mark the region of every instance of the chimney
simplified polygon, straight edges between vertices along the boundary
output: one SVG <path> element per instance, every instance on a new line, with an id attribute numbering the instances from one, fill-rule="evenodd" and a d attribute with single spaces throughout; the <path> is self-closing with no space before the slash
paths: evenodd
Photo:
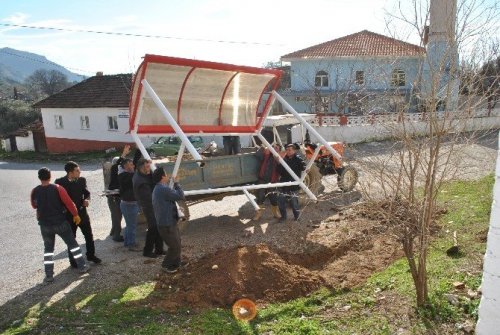
<path id="1" fill-rule="evenodd" d="M 103 76 L 103 72 L 102 71 L 98 71 L 97 73 L 96 71 L 96 76 Z"/>

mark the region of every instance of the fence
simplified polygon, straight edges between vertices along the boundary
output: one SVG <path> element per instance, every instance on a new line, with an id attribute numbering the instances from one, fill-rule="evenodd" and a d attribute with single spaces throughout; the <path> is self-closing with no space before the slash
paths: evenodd
<path id="1" fill-rule="evenodd" d="M 407 134 L 424 135 L 428 132 L 428 115 L 424 113 L 409 113 L 405 114 L 391 114 L 360 116 L 337 116 L 317 115 L 313 120 L 309 121 L 315 128 L 319 134 L 329 141 L 342 141 L 348 143 L 357 143 L 390 139 L 395 133 L 399 133 L 404 130 Z M 464 131 L 474 131 L 496 129 L 500 129 L 500 107 L 489 112 L 485 109 L 476 111 L 469 113 L 462 113 L 444 112 L 438 113 L 438 118 L 450 121 L 449 126 L 454 128 L 453 131 L 461 132 Z M 292 135 L 292 141 L 302 141 L 302 133 L 299 126 L 291 129 Z M 312 142 L 316 140 L 312 135 L 311 137 Z"/>

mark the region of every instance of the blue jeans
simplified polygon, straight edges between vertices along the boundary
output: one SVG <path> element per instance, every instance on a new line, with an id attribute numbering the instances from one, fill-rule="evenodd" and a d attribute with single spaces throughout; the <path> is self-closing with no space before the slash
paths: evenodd
<path id="1" fill-rule="evenodd" d="M 127 248 L 135 245 L 137 221 L 137 217 L 139 212 L 139 207 L 137 203 L 132 201 L 128 202 L 124 201 L 120 201 L 120 208 L 126 223 L 125 231 L 124 236 L 124 244 Z"/>
<path id="2" fill-rule="evenodd" d="M 278 204 L 280 212 L 282 219 L 286 219 L 287 217 L 287 212 L 286 207 L 287 201 L 290 201 L 290 203 L 293 213 L 295 220 L 299 219 L 300 213 L 298 198 L 298 191 L 283 191 L 279 193 L 278 198 Z"/>

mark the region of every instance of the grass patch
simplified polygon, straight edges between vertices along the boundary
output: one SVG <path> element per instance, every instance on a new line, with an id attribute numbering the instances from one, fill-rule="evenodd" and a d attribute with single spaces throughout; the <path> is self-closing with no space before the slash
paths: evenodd
<path id="1" fill-rule="evenodd" d="M 413 284 L 405 259 L 398 260 L 382 272 L 373 274 L 365 284 L 353 290 L 341 291 L 320 290 L 310 296 L 283 303 L 270 304 L 259 310 L 257 318 L 249 323 L 236 322 L 229 309 L 214 309 L 199 313 L 185 310 L 172 314 L 150 307 L 148 298 L 153 293 L 154 283 L 145 283 L 141 285 L 88 295 L 70 295 L 61 302 L 49 307 L 36 305 L 29 310 L 20 324 L 13 325 L 3 334 L 25 334 L 36 332 L 55 334 L 201 334 L 290 334 L 378 334 L 382 335 L 397 333 L 400 329 L 412 334 L 460 334 L 456 325 L 464 320 L 476 320 L 479 300 L 466 298 L 467 289 L 475 290 L 479 287 L 482 275 L 480 265 L 485 249 L 485 238 L 488 226 L 494 178 L 490 176 L 477 181 L 455 182 L 445 185 L 438 201 L 449 211 L 439 219 L 442 228 L 432 243 L 429 254 L 428 266 L 431 307 L 423 311 L 414 310 L 415 302 Z M 460 257 L 448 257 L 446 251 L 452 244 L 453 231 L 457 231 L 461 253 Z M 452 283 L 456 281 L 464 282 L 467 287 L 464 292 L 455 292 Z M 446 296 L 451 293 L 456 294 L 459 300 L 457 305 L 450 304 Z"/>

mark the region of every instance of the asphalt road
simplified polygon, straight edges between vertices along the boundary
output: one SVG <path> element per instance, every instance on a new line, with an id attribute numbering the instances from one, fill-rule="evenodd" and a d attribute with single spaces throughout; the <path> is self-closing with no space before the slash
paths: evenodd
<path id="1" fill-rule="evenodd" d="M 35 216 L 35 210 L 31 207 L 29 199 L 31 190 L 38 184 L 37 171 L 41 166 L 46 166 L 52 170 L 52 180 L 65 175 L 62 163 L 41 165 L 37 163 L 17 163 L 0 161 L 0 246 L 2 250 L 0 262 L 0 306 L 22 293 L 40 284 L 44 278 L 43 263 L 43 243 Z M 103 259 L 103 267 L 115 265 L 130 257 L 141 259 L 140 253 L 135 254 L 127 253 L 120 243 L 113 242 L 109 235 L 111 220 L 106 198 L 99 195 L 104 188 L 101 164 L 81 164 L 82 176 L 86 178 L 92 199 L 88 210 L 91 220 L 96 248 L 96 255 Z M 195 220 L 210 215 L 210 222 L 224 215 L 238 215 L 241 206 L 248 201 L 244 195 L 237 195 L 220 202 L 204 202 L 190 207 L 191 219 Z M 61 239 L 57 237 L 55 249 L 55 275 L 61 274 L 69 267 L 65 245 Z M 145 236 L 145 225 L 139 225 L 137 240 L 142 246 Z M 77 240 L 85 251 L 83 235 L 78 230 Z M 251 218 L 253 214 L 252 206 L 245 206 Z M 98 274 L 92 271 L 92 275 Z"/>
<path id="2" fill-rule="evenodd" d="M 42 165 L 34 163 L 22 163 L 0 162 L 0 245 L 2 250 L 0 278 L 0 304 L 2 304 L 28 288 L 37 285 L 43 278 L 43 243 L 35 216 L 35 210 L 31 207 L 29 199 L 32 188 L 39 184 L 36 172 Z M 82 175 L 88 179 L 88 183 L 92 196 L 91 206 L 89 210 L 93 222 L 95 241 L 109 240 L 107 236 L 110 228 L 105 213 L 109 213 L 106 201 L 98 195 L 103 188 L 102 173 L 98 165 L 82 165 Z M 51 169 L 53 179 L 66 175 L 62 164 L 48 164 L 44 165 Z M 60 259 L 66 256 L 63 240 L 57 239 L 55 250 L 56 259 Z M 81 243 L 85 241 L 79 232 L 77 240 Z M 105 245 L 97 242 L 97 247 L 102 249 Z M 65 264 L 55 267 L 67 266 L 69 262 L 55 262 Z"/>

